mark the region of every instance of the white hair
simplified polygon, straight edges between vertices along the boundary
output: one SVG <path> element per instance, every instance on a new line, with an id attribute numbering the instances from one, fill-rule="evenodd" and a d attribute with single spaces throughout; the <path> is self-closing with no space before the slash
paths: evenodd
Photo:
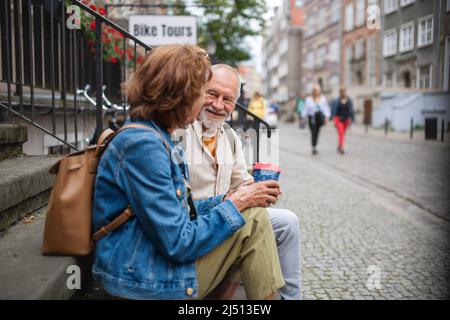
<path id="1" fill-rule="evenodd" d="M 236 95 L 236 101 L 239 99 L 241 91 L 241 79 L 239 74 L 237 70 L 229 65 L 225 64 L 216 64 L 211 67 L 212 72 L 222 69 L 228 70 L 234 74 L 237 80 L 238 85 Z"/>

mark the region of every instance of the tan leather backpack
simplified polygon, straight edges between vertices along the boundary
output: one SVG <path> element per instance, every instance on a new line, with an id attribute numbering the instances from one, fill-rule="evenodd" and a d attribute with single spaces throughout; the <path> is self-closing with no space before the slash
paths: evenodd
<path id="1" fill-rule="evenodd" d="M 92 209 L 94 184 L 99 160 L 108 143 L 121 131 L 131 128 L 143 128 L 160 134 L 148 126 L 136 124 L 129 124 L 115 132 L 110 129 L 105 130 L 99 137 L 97 145 L 90 146 L 84 150 L 72 153 L 59 160 L 55 165 L 50 168 L 50 172 L 56 176 L 49 200 L 46 217 L 42 250 L 42 254 L 61 255 L 87 255 L 93 250 L 94 240 L 98 240 L 124 223 L 133 215 L 131 208 L 127 208 L 109 224 L 92 234 Z M 167 149 L 167 142 L 162 139 Z"/>

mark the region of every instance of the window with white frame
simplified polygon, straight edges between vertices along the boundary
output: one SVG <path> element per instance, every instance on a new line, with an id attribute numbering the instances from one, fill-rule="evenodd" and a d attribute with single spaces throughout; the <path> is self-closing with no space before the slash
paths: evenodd
<path id="1" fill-rule="evenodd" d="M 363 57 L 364 55 L 364 39 L 360 39 L 356 41 L 355 46 L 355 51 L 354 56 L 355 54 L 355 59 L 359 59 Z"/>
<path id="2" fill-rule="evenodd" d="M 420 89 L 427 89 L 431 88 L 431 65 L 425 65 L 427 66 L 423 66 L 419 67 L 417 73 L 418 73 L 417 77 L 419 82 L 418 85 Z"/>
<path id="3" fill-rule="evenodd" d="M 325 59 L 326 55 L 326 47 L 323 45 L 316 50 L 315 65 L 318 67 L 322 67 L 324 64 Z"/>
<path id="4" fill-rule="evenodd" d="M 335 39 L 330 43 L 329 56 L 329 61 L 339 61 L 339 57 L 340 45 L 339 39 Z"/>
<path id="5" fill-rule="evenodd" d="M 384 0 L 384 13 L 387 14 L 396 11 L 398 8 L 398 0 Z"/>
<path id="6" fill-rule="evenodd" d="M 399 50 L 400 52 L 404 52 L 412 50 L 414 47 L 414 22 L 410 22 L 402 25 L 401 24 L 400 29 Z"/>
<path id="7" fill-rule="evenodd" d="M 303 0 L 295 0 L 295 5 L 298 9 L 299 8 L 303 7 Z"/>
<path id="8" fill-rule="evenodd" d="M 307 35 L 313 35 L 315 32 L 315 23 L 316 19 L 315 15 L 311 15 L 308 19 L 309 24 L 307 33 L 309 34 Z"/>
<path id="9" fill-rule="evenodd" d="M 354 10 L 353 3 L 349 3 L 351 4 L 347 4 L 345 8 L 345 31 L 350 31 L 353 29 L 354 23 L 353 18 L 354 14 Z"/>
<path id="10" fill-rule="evenodd" d="M 419 47 L 426 46 L 432 44 L 433 40 L 433 16 L 429 16 L 424 18 L 423 18 L 418 21 L 418 45 Z"/>
<path id="11" fill-rule="evenodd" d="M 388 56 L 395 55 L 397 52 L 397 30 L 395 29 L 391 29 L 387 31 L 386 30 L 384 37 L 384 44 L 383 42 L 384 47 L 383 54 L 386 58 Z"/>
<path id="12" fill-rule="evenodd" d="M 331 0 L 331 14 L 330 23 L 334 23 L 339 21 L 340 19 L 340 0 Z"/>
<path id="13" fill-rule="evenodd" d="M 332 74 L 329 79 L 329 85 L 331 89 L 336 88 L 339 86 L 339 76 L 336 74 Z"/>
<path id="14" fill-rule="evenodd" d="M 326 13 L 325 8 L 321 8 L 318 13 L 318 19 L 317 23 L 318 27 L 318 31 L 321 31 L 325 29 L 326 27 Z"/>
<path id="15" fill-rule="evenodd" d="M 403 7 L 404 7 L 411 4 L 415 2 L 415 0 L 400 0 L 400 6 Z"/>
<path id="16" fill-rule="evenodd" d="M 355 18 L 357 27 L 358 26 L 361 26 L 365 24 L 365 0 L 357 0 L 356 5 L 356 18 Z"/>

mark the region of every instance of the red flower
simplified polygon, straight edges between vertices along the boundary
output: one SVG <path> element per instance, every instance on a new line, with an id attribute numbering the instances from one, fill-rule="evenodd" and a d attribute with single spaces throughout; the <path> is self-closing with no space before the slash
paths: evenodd
<path id="1" fill-rule="evenodd" d="M 110 57 L 110 61 L 114 63 L 117 63 L 119 61 L 114 57 Z"/>
<path id="2" fill-rule="evenodd" d="M 142 56 L 139 56 L 137 59 L 137 64 L 140 64 L 141 63 L 143 59 Z"/>
<path id="3" fill-rule="evenodd" d="M 82 0 L 82 3 L 86 5 L 90 3 L 90 0 Z"/>
<path id="4" fill-rule="evenodd" d="M 106 16 L 106 10 L 105 9 L 100 7 L 98 10 L 101 15 Z"/>
<path id="5" fill-rule="evenodd" d="M 119 48 L 116 44 L 114 47 L 114 50 L 118 52 L 119 50 Z"/>
<path id="6" fill-rule="evenodd" d="M 92 20 L 90 24 L 90 28 L 93 30 L 96 28 L 96 24 L 95 20 Z"/>
<path id="7" fill-rule="evenodd" d="M 88 41 L 87 39 L 87 44 L 90 49 L 94 44 L 94 42 L 93 41 L 89 39 Z"/>
<path id="8" fill-rule="evenodd" d="M 92 10 L 97 11 L 97 7 L 94 5 L 92 4 L 89 6 Z"/>

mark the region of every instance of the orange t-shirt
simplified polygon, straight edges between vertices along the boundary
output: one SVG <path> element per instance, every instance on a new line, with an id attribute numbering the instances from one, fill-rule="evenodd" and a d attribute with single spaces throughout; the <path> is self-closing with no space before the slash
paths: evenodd
<path id="1" fill-rule="evenodd" d="M 207 138 L 203 137 L 203 142 L 204 144 L 208 149 L 213 157 L 215 157 L 216 143 L 216 136 L 209 138 Z"/>

